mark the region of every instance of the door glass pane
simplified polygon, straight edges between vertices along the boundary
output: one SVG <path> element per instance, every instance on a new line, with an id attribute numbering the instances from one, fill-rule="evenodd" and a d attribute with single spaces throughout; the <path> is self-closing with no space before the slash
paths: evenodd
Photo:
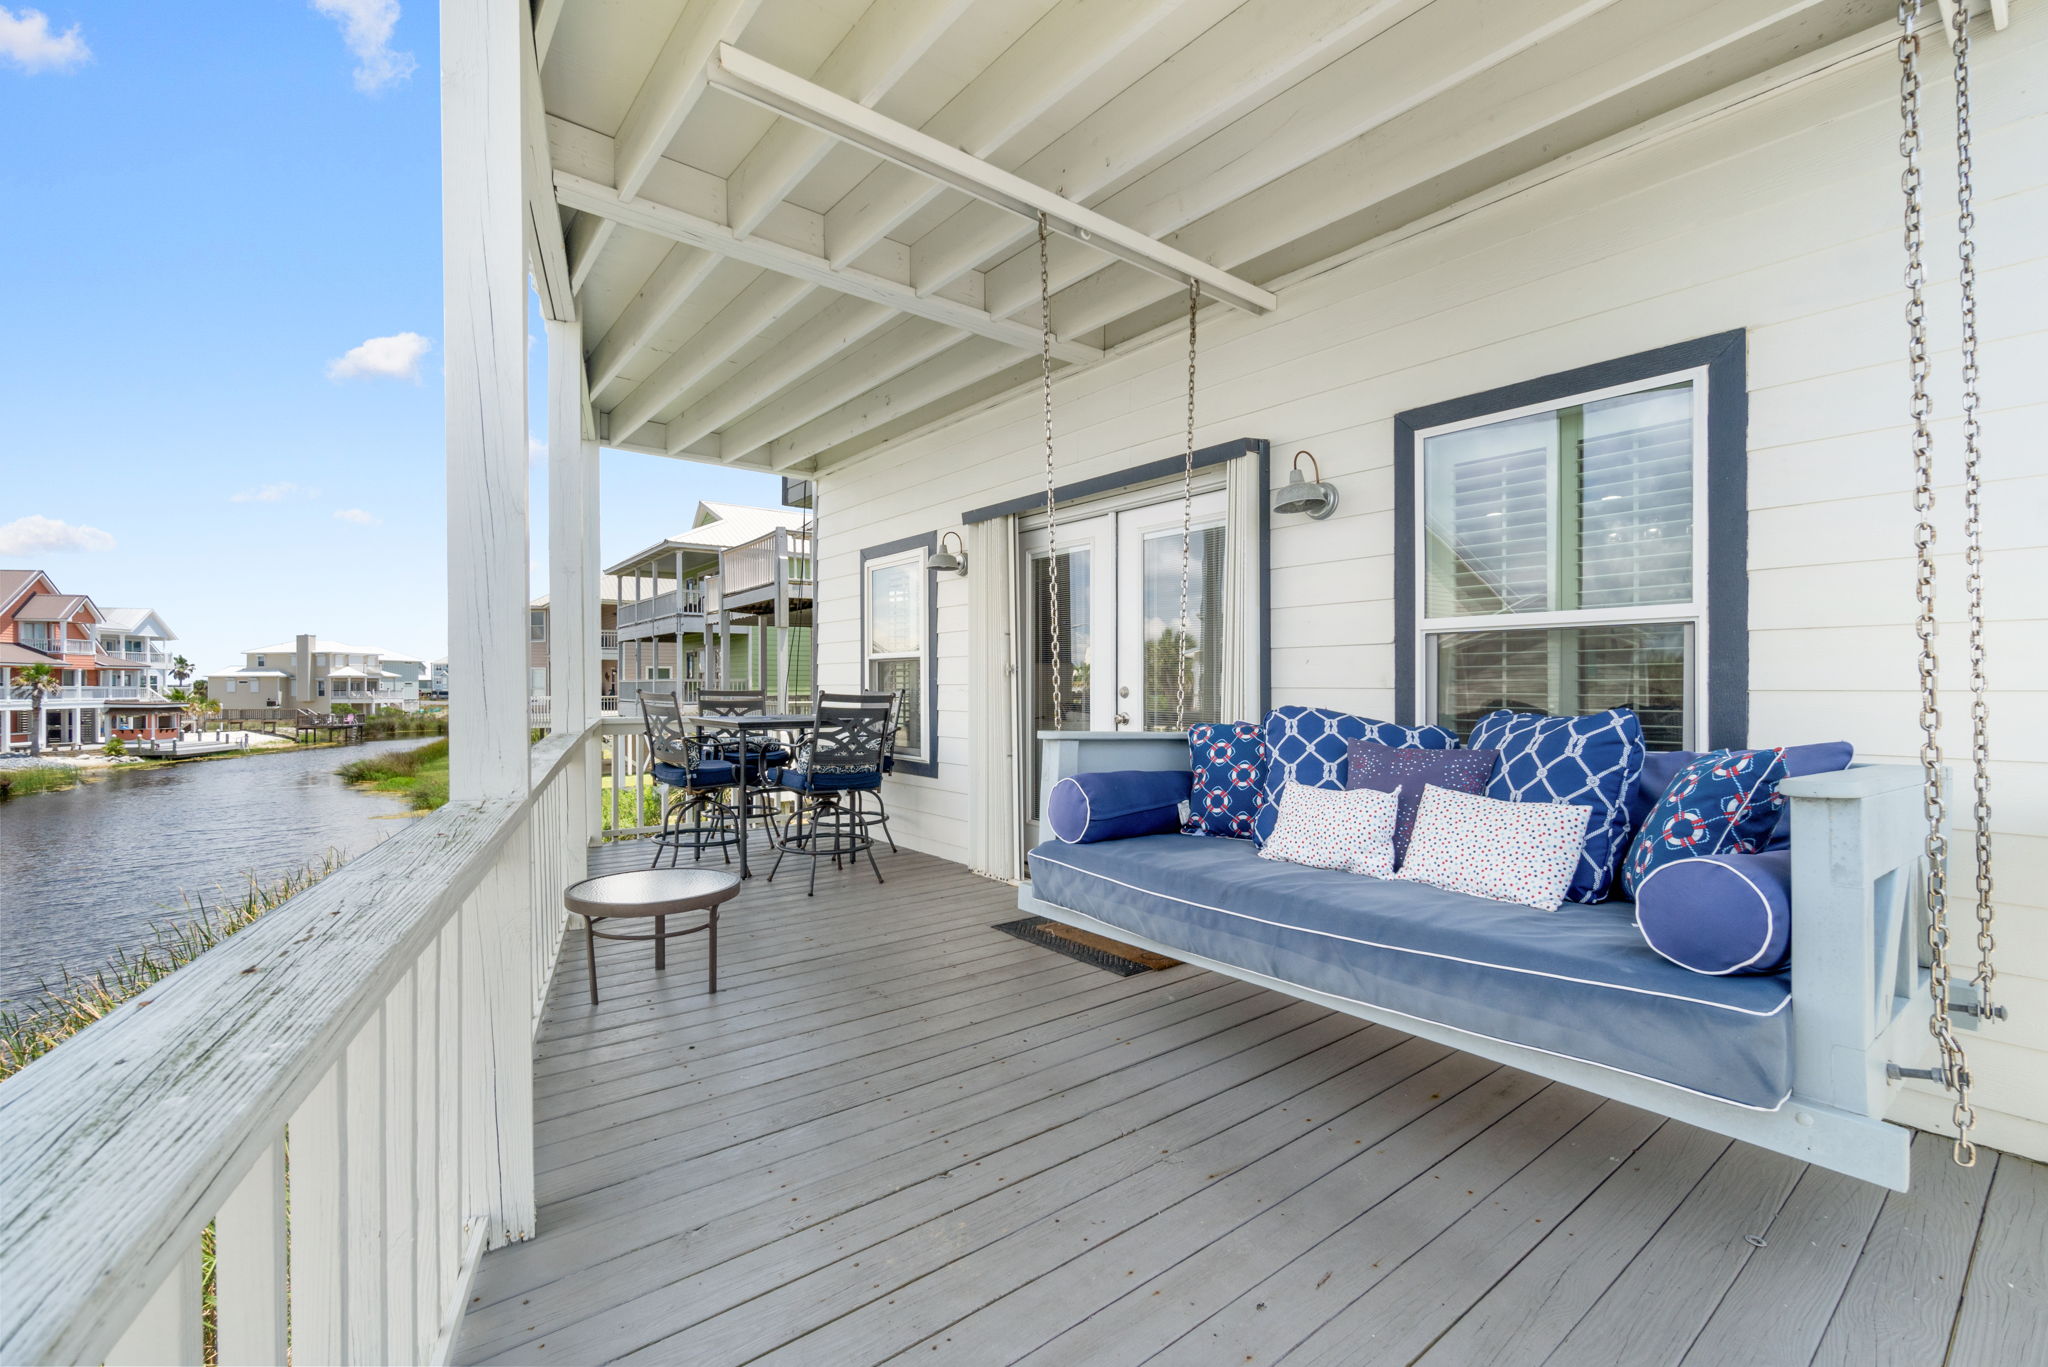
<path id="1" fill-rule="evenodd" d="M 1447 633 L 1433 636 L 1438 721 L 1463 736 L 1479 718 L 1499 708 L 1556 715 L 1577 715 L 1625 705 L 1637 711 L 1649 750 L 1674 750 L 1686 746 L 1691 643 L 1691 627 L 1683 623 L 1591 626 L 1555 629 Z"/>
<path id="2" fill-rule="evenodd" d="M 1220 719 L 1221 658 L 1225 556 L 1224 527 L 1195 528 L 1189 537 L 1187 630 L 1184 638 L 1180 627 L 1181 538 L 1178 530 L 1150 534 L 1143 539 L 1144 731 L 1168 731 Z M 1178 717 L 1183 659 L 1186 673 L 1185 717 Z"/>
<path id="3" fill-rule="evenodd" d="M 918 610 L 917 575 L 922 572 L 920 567 L 905 563 L 875 568 L 869 572 L 868 588 L 869 639 L 868 654 L 901 654 L 920 650 L 922 633 Z"/>
<path id="4" fill-rule="evenodd" d="M 1426 615 L 1432 618 L 1549 610 L 1552 606 L 1551 477 L 1557 450 L 1556 414 L 1544 413 L 1426 438 L 1424 445 Z"/>
<path id="5" fill-rule="evenodd" d="M 1092 617 L 1093 577 L 1092 553 L 1086 549 L 1059 553 L 1057 612 L 1060 635 L 1060 663 L 1064 684 L 1060 715 L 1053 714 L 1052 615 L 1047 612 L 1051 557 L 1035 556 L 1031 563 L 1031 596 L 1026 608 L 1030 627 L 1032 672 L 1031 679 L 1032 730 L 1091 730 L 1090 688 L 1096 663 Z"/>
<path id="6" fill-rule="evenodd" d="M 1689 602 L 1692 598 L 1693 470 L 1693 395 L 1690 383 L 1585 404 L 1579 475 L 1579 606 L 1588 608 Z"/>
<path id="7" fill-rule="evenodd" d="M 871 691 L 895 693 L 898 697 L 897 714 L 898 724 L 894 748 L 899 753 L 922 754 L 924 708 L 918 659 L 913 658 L 870 661 L 868 685 Z"/>

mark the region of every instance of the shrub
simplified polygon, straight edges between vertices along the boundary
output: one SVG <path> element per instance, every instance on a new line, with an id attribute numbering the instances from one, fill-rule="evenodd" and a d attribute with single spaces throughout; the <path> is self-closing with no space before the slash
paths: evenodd
<path id="1" fill-rule="evenodd" d="M 119 758 L 127 755 L 127 749 L 123 740 L 118 734 L 110 737 L 102 748 L 102 754 L 109 758 Z"/>
<path id="2" fill-rule="evenodd" d="M 43 764 L 24 767 L 0 768 L 0 798 L 69 789 L 78 783 L 77 771 L 68 764 Z"/>

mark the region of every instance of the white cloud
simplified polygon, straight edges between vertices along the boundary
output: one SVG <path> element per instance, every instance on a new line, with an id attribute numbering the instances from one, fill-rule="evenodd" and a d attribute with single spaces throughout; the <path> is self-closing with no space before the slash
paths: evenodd
<path id="1" fill-rule="evenodd" d="M 372 514 L 359 508 L 337 509 L 332 516 L 338 520 L 361 526 L 376 526 L 381 520 Z"/>
<path id="2" fill-rule="evenodd" d="M 361 377 L 380 377 L 408 379 L 418 382 L 420 361 L 431 347 L 430 340 L 415 332 L 408 331 L 386 337 L 374 337 L 349 350 L 341 357 L 329 363 L 326 374 L 333 380 Z"/>
<path id="3" fill-rule="evenodd" d="M 355 88 L 365 93 L 377 93 L 387 86 L 410 79 L 418 63 L 411 52 L 395 51 L 389 46 L 401 10 L 397 0 L 311 0 L 316 11 L 340 24 L 346 44 L 358 61 L 354 74 Z"/>
<path id="4" fill-rule="evenodd" d="M 266 483 L 253 489 L 238 491 L 230 496 L 230 501 L 237 503 L 276 503 L 290 500 L 315 498 L 320 491 L 290 482 Z"/>
<path id="5" fill-rule="evenodd" d="M 18 14 L 0 4 L 0 57 L 13 62 L 27 72 L 70 69 L 90 59 L 91 53 L 76 24 L 62 33 L 51 33 L 47 14 L 25 6 Z"/>
<path id="6" fill-rule="evenodd" d="M 528 451 L 530 468 L 539 466 L 544 463 L 547 453 L 546 443 L 539 437 L 529 433 Z"/>
<path id="7" fill-rule="evenodd" d="M 71 524 L 38 515 L 28 515 L 0 527 L 0 555 L 29 556 L 47 553 L 86 552 L 110 550 L 115 546 L 115 539 L 110 533 L 94 527 Z"/>

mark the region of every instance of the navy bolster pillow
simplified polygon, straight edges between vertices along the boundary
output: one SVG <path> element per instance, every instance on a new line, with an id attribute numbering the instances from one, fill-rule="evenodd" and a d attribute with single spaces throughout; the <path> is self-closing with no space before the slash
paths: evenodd
<path id="1" fill-rule="evenodd" d="M 1791 852 L 1769 852 L 1710 855 L 1673 861 L 1653 869 L 1637 886 L 1637 925 L 1650 947 L 1664 958 L 1695 972 L 1715 975 L 1775 973 L 1790 964 Z"/>
<path id="2" fill-rule="evenodd" d="M 1050 832 L 1063 843 L 1077 844 L 1179 831 L 1181 806 L 1191 795 L 1191 774 L 1186 771 L 1112 771 L 1080 774 L 1059 780 L 1048 796 L 1045 815 Z"/>

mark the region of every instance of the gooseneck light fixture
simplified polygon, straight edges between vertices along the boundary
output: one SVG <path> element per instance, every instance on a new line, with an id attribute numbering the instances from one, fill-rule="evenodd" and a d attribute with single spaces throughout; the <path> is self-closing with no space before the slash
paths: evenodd
<path id="1" fill-rule="evenodd" d="M 964 542 L 958 533 L 948 531 L 940 538 L 939 549 L 925 557 L 924 564 L 928 570 L 954 572 L 964 577 L 967 572 L 967 555 L 964 549 Z M 955 549 L 949 551 L 946 547 L 949 540 L 954 543 Z"/>
<path id="2" fill-rule="evenodd" d="M 1321 520 L 1331 516 L 1337 504 L 1337 491 L 1333 484 L 1322 482 L 1318 460 L 1309 452 L 1303 449 L 1295 454 L 1289 484 L 1271 494 L 1270 510 L 1277 514 L 1304 514 L 1312 519 Z M 1314 475 L 1313 480 L 1305 479 L 1300 467 L 1304 458 L 1309 462 Z"/>

